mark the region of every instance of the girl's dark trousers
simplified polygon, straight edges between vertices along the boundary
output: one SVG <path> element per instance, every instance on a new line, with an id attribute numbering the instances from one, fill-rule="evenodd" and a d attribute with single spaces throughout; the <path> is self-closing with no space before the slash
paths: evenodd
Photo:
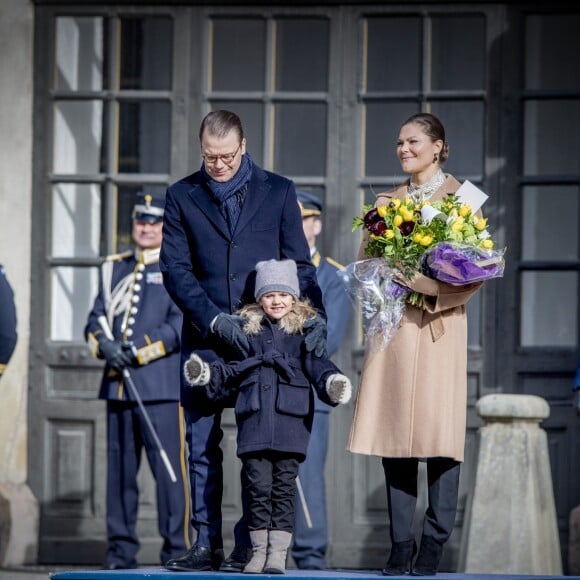
<path id="1" fill-rule="evenodd" d="M 296 478 L 298 474 L 299 464 L 303 459 L 303 455 L 273 451 L 261 451 L 242 455 L 242 468 L 248 487 L 249 507 L 248 521 L 250 530 L 274 529 L 292 532 L 294 524 L 294 504 L 296 492 Z"/>

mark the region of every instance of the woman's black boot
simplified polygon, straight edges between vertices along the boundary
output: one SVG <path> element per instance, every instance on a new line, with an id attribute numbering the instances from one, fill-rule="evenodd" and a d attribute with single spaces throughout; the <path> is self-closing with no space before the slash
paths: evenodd
<path id="1" fill-rule="evenodd" d="M 419 576 L 427 576 L 436 575 L 443 551 L 443 544 L 434 539 L 432 536 L 427 536 L 423 535 L 418 555 L 412 570 L 412 575 Z"/>
<path id="2" fill-rule="evenodd" d="M 389 558 L 384 569 L 382 570 L 382 574 L 388 576 L 400 576 L 411 570 L 412 560 L 417 550 L 417 547 L 414 539 L 402 542 L 393 542 Z"/>

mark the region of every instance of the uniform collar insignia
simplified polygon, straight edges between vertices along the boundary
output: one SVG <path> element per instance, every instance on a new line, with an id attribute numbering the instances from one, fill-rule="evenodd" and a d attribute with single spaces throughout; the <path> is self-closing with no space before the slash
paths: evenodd
<path id="1" fill-rule="evenodd" d="M 136 261 L 145 265 L 148 265 L 156 263 L 159 261 L 160 253 L 160 248 L 150 249 L 141 250 L 137 248 L 135 251 L 135 257 Z"/>

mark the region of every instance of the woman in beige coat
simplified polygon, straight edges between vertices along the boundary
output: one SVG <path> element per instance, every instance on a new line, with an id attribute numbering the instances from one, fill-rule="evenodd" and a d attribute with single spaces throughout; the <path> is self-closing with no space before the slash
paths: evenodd
<path id="1" fill-rule="evenodd" d="M 407 287 L 425 295 L 425 308 L 421 309 L 407 304 L 400 327 L 385 351 L 367 350 L 347 450 L 356 453 L 381 456 L 385 474 L 390 522 L 391 554 L 383 571 L 383 575 L 401 575 L 410 569 L 414 575 L 431 575 L 436 573 L 445 543 L 453 529 L 457 504 L 460 464 L 463 460 L 466 423 L 467 360 L 467 327 L 465 304 L 482 284 L 452 286 L 418 274 L 412 280 L 400 278 Z M 419 203 L 425 200 L 435 201 L 457 190 L 460 184 L 452 175 L 442 173 L 441 164 L 447 159 L 448 151 L 443 125 L 433 115 L 422 113 L 412 117 L 403 123 L 397 143 L 397 152 L 403 171 L 410 174 L 410 180 L 389 193 L 378 194 L 376 206 L 387 204 L 393 199 L 411 197 Z M 412 561 L 417 549 L 412 524 L 416 506 L 418 465 L 419 460 L 427 461 L 429 505 L 425 515 L 420 549 L 414 567 Z M 364 243 L 358 259 L 364 259 Z"/>

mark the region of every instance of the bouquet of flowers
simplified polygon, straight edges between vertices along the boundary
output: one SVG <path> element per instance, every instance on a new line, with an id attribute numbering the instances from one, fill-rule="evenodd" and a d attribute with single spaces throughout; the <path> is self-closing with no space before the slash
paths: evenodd
<path id="1" fill-rule="evenodd" d="M 367 338 L 372 340 L 371 348 L 380 349 L 386 347 L 399 325 L 407 302 L 419 307 L 424 305 L 424 296 L 396 283 L 400 276 L 411 278 L 418 272 L 447 283 L 461 285 L 476 282 L 503 275 L 505 250 L 497 250 L 488 230 L 488 219 L 479 216 L 461 196 L 459 191 L 439 201 L 418 203 L 410 198 L 394 199 L 386 205 L 375 207 L 371 205 L 363 205 L 363 216 L 353 218 L 353 231 L 362 226 L 369 232 L 364 254 L 369 258 L 347 266 L 342 276 L 350 297 L 361 304 L 367 328 Z M 466 182 L 473 190 L 477 188 Z"/>

